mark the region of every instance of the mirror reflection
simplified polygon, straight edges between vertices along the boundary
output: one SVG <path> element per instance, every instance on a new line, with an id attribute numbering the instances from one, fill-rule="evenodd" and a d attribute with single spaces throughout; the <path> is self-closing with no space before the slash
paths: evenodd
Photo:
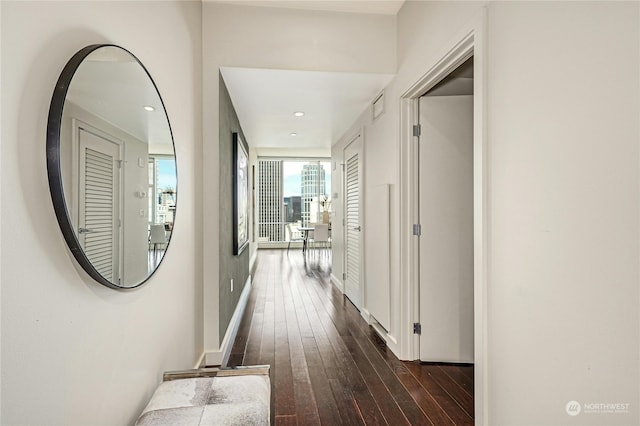
<path id="1" fill-rule="evenodd" d="M 170 240 L 174 225 L 177 196 L 177 179 L 174 147 L 170 127 L 162 101 L 154 84 L 144 67 L 131 53 L 117 46 L 100 46 L 86 55 L 79 64 L 68 86 L 61 115 L 59 149 L 60 175 L 69 222 L 80 249 L 90 265 L 84 265 L 82 260 L 77 258 L 90 275 L 96 272 L 107 282 L 101 282 L 112 287 L 129 288 L 139 286 L 155 271 L 163 257 Z"/>

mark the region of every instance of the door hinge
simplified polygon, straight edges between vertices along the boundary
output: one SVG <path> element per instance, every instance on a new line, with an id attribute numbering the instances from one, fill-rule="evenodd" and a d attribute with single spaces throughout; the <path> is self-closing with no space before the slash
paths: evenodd
<path id="1" fill-rule="evenodd" d="M 413 235 L 416 236 L 421 236 L 421 224 L 413 224 Z"/>
<path id="2" fill-rule="evenodd" d="M 343 272 L 342 277 L 343 281 L 347 280 L 346 279 L 346 272 Z"/>
<path id="3" fill-rule="evenodd" d="M 421 125 L 419 124 L 415 125 L 413 125 L 413 136 L 415 137 L 419 137 L 421 134 Z"/>
<path id="4" fill-rule="evenodd" d="M 413 333 L 416 334 L 421 335 L 421 324 L 417 322 L 415 323 L 413 323 Z"/>

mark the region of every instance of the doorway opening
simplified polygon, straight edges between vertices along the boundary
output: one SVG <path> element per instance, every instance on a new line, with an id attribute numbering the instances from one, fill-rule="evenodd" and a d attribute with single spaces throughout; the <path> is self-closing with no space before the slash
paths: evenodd
<path id="1" fill-rule="evenodd" d="M 474 364 L 474 259 L 473 164 L 473 58 L 472 56 L 419 98 L 419 163 L 418 167 L 419 207 L 419 222 L 422 232 L 419 241 L 420 347 L 420 360 L 424 362 L 436 362 Z"/>
<path id="2" fill-rule="evenodd" d="M 420 360 L 420 326 L 423 330 L 425 325 L 420 323 L 420 239 L 428 237 L 423 230 L 424 237 L 416 236 L 420 232 L 419 141 L 420 98 L 444 80 L 469 59 L 473 57 L 473 140 L 472 179 L 473 191 L 473 338 L 473 374 L 474 378 L 473 393 L 475 420 L 478 424 L 488 424 L 487 375 L 488 364 L 487 349 L 487 293 L 486 289 L 487 275 L 487 185 L 486 106 L 485 39 L 486 17 L 481 13 L 471 25 L 426 72 L 402 94 L 400 106 L 401 124 L 401 225 L 403 229 L 414 230 L 401 235 L 401 279 L 403 294 L 407 295 L 402 304 L 403 313 L 401 320 L 402 333 L 401 352 L 406 359 Z"/>

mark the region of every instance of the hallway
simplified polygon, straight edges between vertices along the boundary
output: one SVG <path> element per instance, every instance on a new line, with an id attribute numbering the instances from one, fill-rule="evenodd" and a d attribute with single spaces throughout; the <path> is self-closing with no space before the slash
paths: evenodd
<path id="1" fill-rule="evenodd" d="M 366 323 L 355 308 L 329 281 L 328 265 L 321 260 L 319 264 L 305 262 L 299 250 L 264 250 L 260 250 L 253 279 L 253 288 L 227 366 L 271 364 L 272 404 L 272 425 L 403 424 L 420 425 L 473 424 L 473 366 L 429 365 L 399 361 Z"/>

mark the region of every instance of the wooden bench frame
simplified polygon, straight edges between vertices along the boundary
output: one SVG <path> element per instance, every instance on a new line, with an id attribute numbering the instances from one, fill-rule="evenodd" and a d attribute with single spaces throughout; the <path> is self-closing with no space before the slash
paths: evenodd
<path id="1" fill-rule="evenodd" d="M 225 368 L 213 367 L 206 367 L 197 369 L 185 370 L 171 371 L 163 373 L 163 382 L 182 379 L 220 377 L 254 375 L 265 375 L 269 377 L 270 365 L 258 365 L 254 366 L 242 366 Z"/>

